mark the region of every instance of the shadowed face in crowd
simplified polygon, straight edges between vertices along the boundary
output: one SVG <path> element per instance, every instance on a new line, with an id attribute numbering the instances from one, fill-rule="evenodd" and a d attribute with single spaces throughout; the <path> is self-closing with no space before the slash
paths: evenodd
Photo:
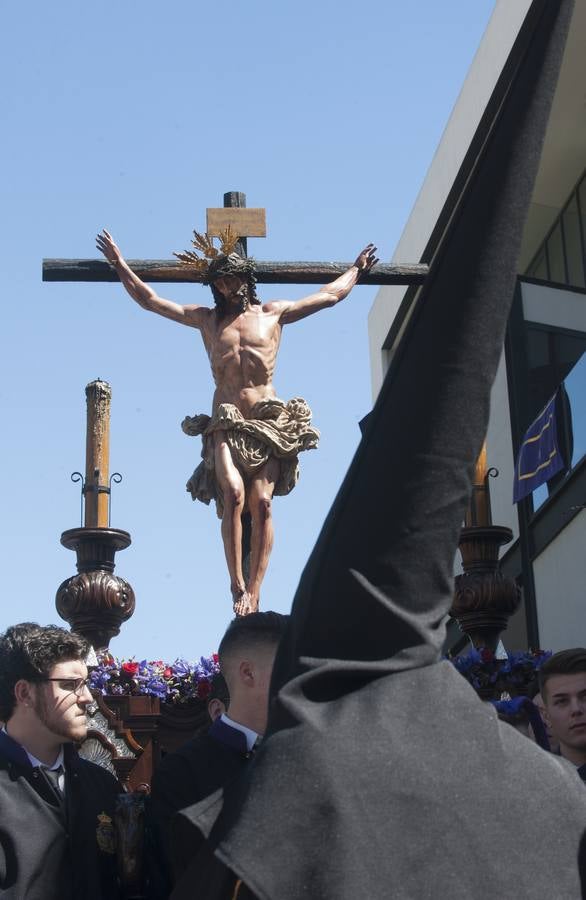
<path id="1" fill-rule="evenodd" d="M 586 672 L 577 672 L 570 674 L 559 674 L 549 677 L 543 693 L 547 718 L 550 724 L 553 735 L 559 742 L 563 755 L 569 755 L 563 752 L 565 748 L 586 754 Z"/>
<path id="2" fill-rule="evenodd" d="M 559 748 L 559 741 L 553 734 L 549 720 L 547 715 L 547 711 L 541 693 L 537 693 L 533 699 L 533 701 L 538 710 L 545 727 L 548 740 L 552 752 L 557 752 Z"/>

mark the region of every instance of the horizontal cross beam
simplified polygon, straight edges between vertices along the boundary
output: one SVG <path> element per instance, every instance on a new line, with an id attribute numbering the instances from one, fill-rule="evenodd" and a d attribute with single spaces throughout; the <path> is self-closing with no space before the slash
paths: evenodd
<path id="1" fill-rule="evenodd" d="M 257 281 L 264 284 L 325 284 L 335 279 L 351 266 L 352 262 L 268 262 L 255 260 L 255 269 Z M 93 259 L 44 259 L 43 264 L 43 282 L 115 282 L 119 280 L 117 274 L 105 260 Z M 142 280 L 152 283 L 178 283 L 199 282 L 203 280 L 202 275 L 176 260 L 127 260 L 128 265 Z M 361 278 L 360 283 L 367 285 L 421 285 L 428 273 L 428 266 L 423 264 L 377 264 L 370 272 Z"/>

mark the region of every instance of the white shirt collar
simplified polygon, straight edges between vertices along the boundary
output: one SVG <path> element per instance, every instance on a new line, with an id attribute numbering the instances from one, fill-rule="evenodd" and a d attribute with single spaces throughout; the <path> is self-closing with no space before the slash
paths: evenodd
<path id="1" fill-rule="evenodd" d="M 44 767 L 50 771 L 54 771 L 60 767 L 64 767 L 64 754 L 63 745 L 62 745 L 57 758 L 52 766 L 47 766 L 39 760 L 25 748 L 23 748 L 27 754 L 30 762 L 33 767 Z"/>
<path id="2" fill-rule="evenodd" d="M 220 718 L 227 725 L 239 731 L 245 735 L 247 743 L 247 751 L 251 751 L 259 736 L 256 732 L 245 726 L 231 719 L 226 714 L 222 714 Z"/>
<path id="3" fill-rule="evenodd" d="M 60 766 L 64 768 L 64 753 L 63 746 L 62 744 L 57 758 L 51 766 L 47 766 L 41 761 L 28 751 L 26 747 L 20 745 L 27 755 L 32 767 L 44 767 L 51 771 L 57 770 Z M 7 734 L 8 734 L 5 726 L 1 730 Z"/>

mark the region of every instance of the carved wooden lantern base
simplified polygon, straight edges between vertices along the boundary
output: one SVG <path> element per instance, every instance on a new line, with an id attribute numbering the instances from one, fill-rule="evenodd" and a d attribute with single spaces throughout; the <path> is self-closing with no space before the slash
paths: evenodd
<path id="1" fill-rule="evenodd" d="M 63 532 L 61 542 L 66 548 L 76 551 L 78 574 L 65 580 L 58 589 L 56 597 L 56 607 L 59 615 L 69 623 L 73 630 L 81 634 L 98 650 L 107 648 L 111 639 L 119 633 L 121 625 L 131 617 L 135 608 L 135 597 L 132 587 L 123 579 L 114 574 L 116 552 L 130 546 L 131 538 L 129 532 L 108 528 L 89 528 L 81 527 Z"/>
<path id="2" fill-rule="evenodd" d="M 506 629 L 509 618 L 518 610 L 521 600 L 521 591 L 515 580 L 506 576 L 499 570 L 498 556 L 500 547 L 512 540 L 512 532 L 508 527 L 487 525 L 462 528 L 460 544 L 464 573 L 456 577 L 454 598 L 450 614 L 457 620 L 461 630 L 467 634 L 476 648 L 487 648 L 495 652 L 502 631 Z"/>

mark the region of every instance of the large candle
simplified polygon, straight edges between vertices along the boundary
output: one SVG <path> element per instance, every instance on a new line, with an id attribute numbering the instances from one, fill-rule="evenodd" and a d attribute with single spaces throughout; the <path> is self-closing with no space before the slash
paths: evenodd
<path id="1" fill-rule="evenodd" d="M 465 524 L 467 527 L 474 526 L 483 526 L 492 525 L 490 503 L 490 498 L 487 474 L 487 458 L 486 441 L 483 445 L 475 466 L 472 495 L 468 512 L 466 516 Z"/>
<path id="2" fill-rule="evenodd" d="M 108 383 L 98 380 L 86 385 L 87 413 L 85 494 L 85 527 L 108 527 L 109 494 L 105 489 L 109 488 L 109 444 L 111 389 Z"/>

